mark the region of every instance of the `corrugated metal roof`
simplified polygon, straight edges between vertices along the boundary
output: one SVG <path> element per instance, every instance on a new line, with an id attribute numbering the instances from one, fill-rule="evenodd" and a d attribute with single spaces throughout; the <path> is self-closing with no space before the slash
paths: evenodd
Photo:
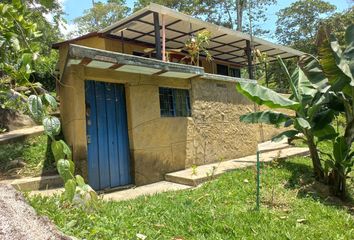
<path id="1" fill-rule="evenodd" d="M 187 15 L 157 4 L 151 3 L 150 5 L 98 32 L 100 34 L 120 37 L 123 30 L 125 36 L 123 38 L 155 45 L 153 12 L 158 13 L 159 15 L 160 29 L 161 27 L 161 16 L 164 15 L 166 34 L 166 48 L 183 48 L 185 42 L 192 34 L 204 29 L 208 30 L 213 34 L 210 42 L 209 51 L 215 60 L 221 60 L 233 63 L 246 65 L 247 61 L 247 57 L 245 53 L 246 44 L 246 40 L 252 40 L 248 34 L 213 24 Z M 275 60 L 278 55 L 284 59 L 303 55 L 304 53 L 295 49 L 270 42 L 253 36 L 254 47 L 258 49 L 262 52 L 266 52 L 270 60 Z"/>

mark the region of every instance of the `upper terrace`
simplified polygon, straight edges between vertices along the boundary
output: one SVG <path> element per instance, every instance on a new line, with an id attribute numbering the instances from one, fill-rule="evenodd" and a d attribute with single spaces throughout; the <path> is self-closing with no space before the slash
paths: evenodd
<path id="1" fill-rule="evenodd" d="M 263 52 L 267 53 L 268 59 L 273 62 L 278 55 L 284 59 L 301 56 L 303 53 L 297 50 L 283 46 L 255 37 L 251 40 L 251 36 L 247 34 L 210 23 L 192 17 L 160 5 L 151 3 L 150 5 L 117 22 L 102 30 L 60 43 L 54 44 L 55 49 L 66 43 L 75 43 L 86 38 L 95 37 L 107 39 L 112 42 L 119 43 L 119 47 L 100 47 L 107 50 L 154 58 L 165 61 L 178 62 L 187 54 L 183 49 L 185 42 L 189 39 L 196 33 L 202 30 L 209 30 L 212 34 L 208 50 L 211 54 L 213 58 L 213 63 L 208 63 L 201 55 L 201 65 L 207 73 L 226 75 L 233 77 L 240 77 L 240 68 L 248 68 L 248 79 L 254 79 L 253 70 L 254 65 L 251 54 L 251 49 L 256 48 Z M 98 43 L 89 46 L 100 48 Z"/>

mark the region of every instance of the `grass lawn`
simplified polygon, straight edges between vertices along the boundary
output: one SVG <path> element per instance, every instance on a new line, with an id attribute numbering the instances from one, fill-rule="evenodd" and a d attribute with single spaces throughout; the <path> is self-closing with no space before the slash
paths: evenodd
<path id="1" fill-rule="evenodd" d="M 54 164 L 54 159 L 50 150 L 48 147 L 48 138 L 45 134 L 40 136 L 34 137 L 21 142 L 0 145 L 0 179 L 6 177 L 33 176 L 37 176 L 45 172 L 53 172 L 55 168 Z M 17 159 L 23 161 L 26 165 L 22 167 L 9 166 L 9 162 Z"/>
<path id="2" fill-rule="evenodd" d="M 309 158 L 303 157 L 296 157 L 280 162 L 276 162 L 263 166 L 261 178 L 262 184 L 262 204 L 260 212 L 254 211 L 255 201 L 255 168 L 251 168 L 230 172 L 213 181 L 207 183 L 196 189 L 165 193 L 149 197 L 141 197 L 135 200 L 120 202 L 101 202 L 98 210 L 93 212 L 86 212 L 82 209 L 70 206 L 60 202 L 59 197 L 43 198 L 38 196 L 29 198 L 30 203 L 40 214 L 49 216 L 64 233 L 80 238 L 93 239 L 137 239 L 136 234 L 146 235 L 148 239 L 277 239 L 354 239 L 354 225 L 353 206 L 351 201 L 345 206 L 340 202 L 330 198 L 324 199 L 320 195 L 327 190 L 322 185 L 313 184 Z M 349 181 L 351 190 L 353 190 L 354 183 Z"/>

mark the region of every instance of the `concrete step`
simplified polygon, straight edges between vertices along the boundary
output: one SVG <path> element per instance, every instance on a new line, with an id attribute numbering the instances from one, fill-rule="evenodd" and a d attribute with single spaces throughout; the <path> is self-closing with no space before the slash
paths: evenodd
<path id="1" fill-rule="evenodd" d="M 39 135 L 43 134 L 44 130 L 43 126 L 35 126 L 33 127 L 20 129 L 0 134 L 0 144 L 6 144 L 24 140 L 30 137 L 38 136 Z"/>
<path id="2" fill-rule="evenodd" d="M 12 180 L 6 180 L 0 181 L 0 184 L 8 184 L 12 185 L 15 189 L 22 191 L 27 191 L 40 190 L 56 188 L 64 186 L 63 185 L 63 181 L 59 175 L 53 175 L 51 176 L 45 176 L 28 178 L 24 178 Z"/>
<path id="3" fill-rule="evenodd" d="M 146 185 L 123 190 L 110 193 L 103 194 L 103 199 L 111 201 L 120 201 L 132 199 L 142 196 L 147 196 L 169 191 L 175 191 L 187 189 L 192 188 L 189 186 L 165 181 L 162 181 L 158 182 Z"/>
<path id="4" fill-rule="evenodd" d="M 105 201 L 123 201 L 137 198 L 141 196 L 148 196 L 160 193 L 171 191 L 175 191 L 187 189 L 191 188 L 191 186 L 184 185 L 165 181 L 158 182 L 142 186 L 135 187 L 127 189 L 123 189 L 116 191 L 107 193 L 103 193 L 98 196 L 102 197 Z M 38 190 L 32 191 L 28 194 L 32 195 L 51 196 L 55 194 L 60 194 L 65 191 L 64 188 L 54 188 L 56 189 Z"/>
<path id="5" fill-rule="evenodd" d="M 262 153 L 276 150 L 285 149 L 291 147 L 293 147 L 288 144 L 288 140 L 289 139 L 285 138 L 284 139 L 278 142 L 267 141 L 262 143 L 258 144 L 258 151 Z"/>
<path id="6" fill-rule="evenodd" d="M 234 170 L 256 165 L 257 160 L 256 155 L 252 155 L 246 157 L 230 160 L 224 161 L 217 163 L 203 165 L 199 166 L 194 169 L 190 168 L 183 170 L 166 174 L 165 176 L 165 180 L 171 182 L 192 186 L 196 186 L 204 182 L 215 178 L 219 176 L 224 173 Z M 309 149 L 305 148 L 292 147 L 283 149 L 270 151 L 266 152 L 260 154 L 260 162 L 267 162 L 271 161 L 275 159 L 282 159 L 294 156 L 305 156 L 309 155 Z"/>

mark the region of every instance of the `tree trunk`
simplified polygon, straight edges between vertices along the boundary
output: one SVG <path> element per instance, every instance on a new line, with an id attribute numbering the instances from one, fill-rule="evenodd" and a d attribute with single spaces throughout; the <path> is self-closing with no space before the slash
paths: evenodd
<path id="1" fill-rule="evenodd" d="M 245 0 L 236 0 L 237 16 L 237 26 L 236 30 L 241 31 L 242 31 L 242 22 L 244 3 Z"/>
<path id="2" fill-rule="evenodd" d="M 311 158 L 312 159 L 313 169 L 316 181 L 317 180 L 323 182 L 324 180 L 324 173 L 316 146 L 314 142 L 314 138 L 312 134 L 311 133 L 307 133 L 306 135 Z"/>
<path id="3" fill-rule="evenodd" d="M 334 195 L 342 199 L 343 201 L 346 197 L 346 177 L 344 171 L 344 170 L 340 165 L 336 165 L 334 169 L 331 171 L 330 176 L 330 184 L 332 189 L 333 195 Z"/>

